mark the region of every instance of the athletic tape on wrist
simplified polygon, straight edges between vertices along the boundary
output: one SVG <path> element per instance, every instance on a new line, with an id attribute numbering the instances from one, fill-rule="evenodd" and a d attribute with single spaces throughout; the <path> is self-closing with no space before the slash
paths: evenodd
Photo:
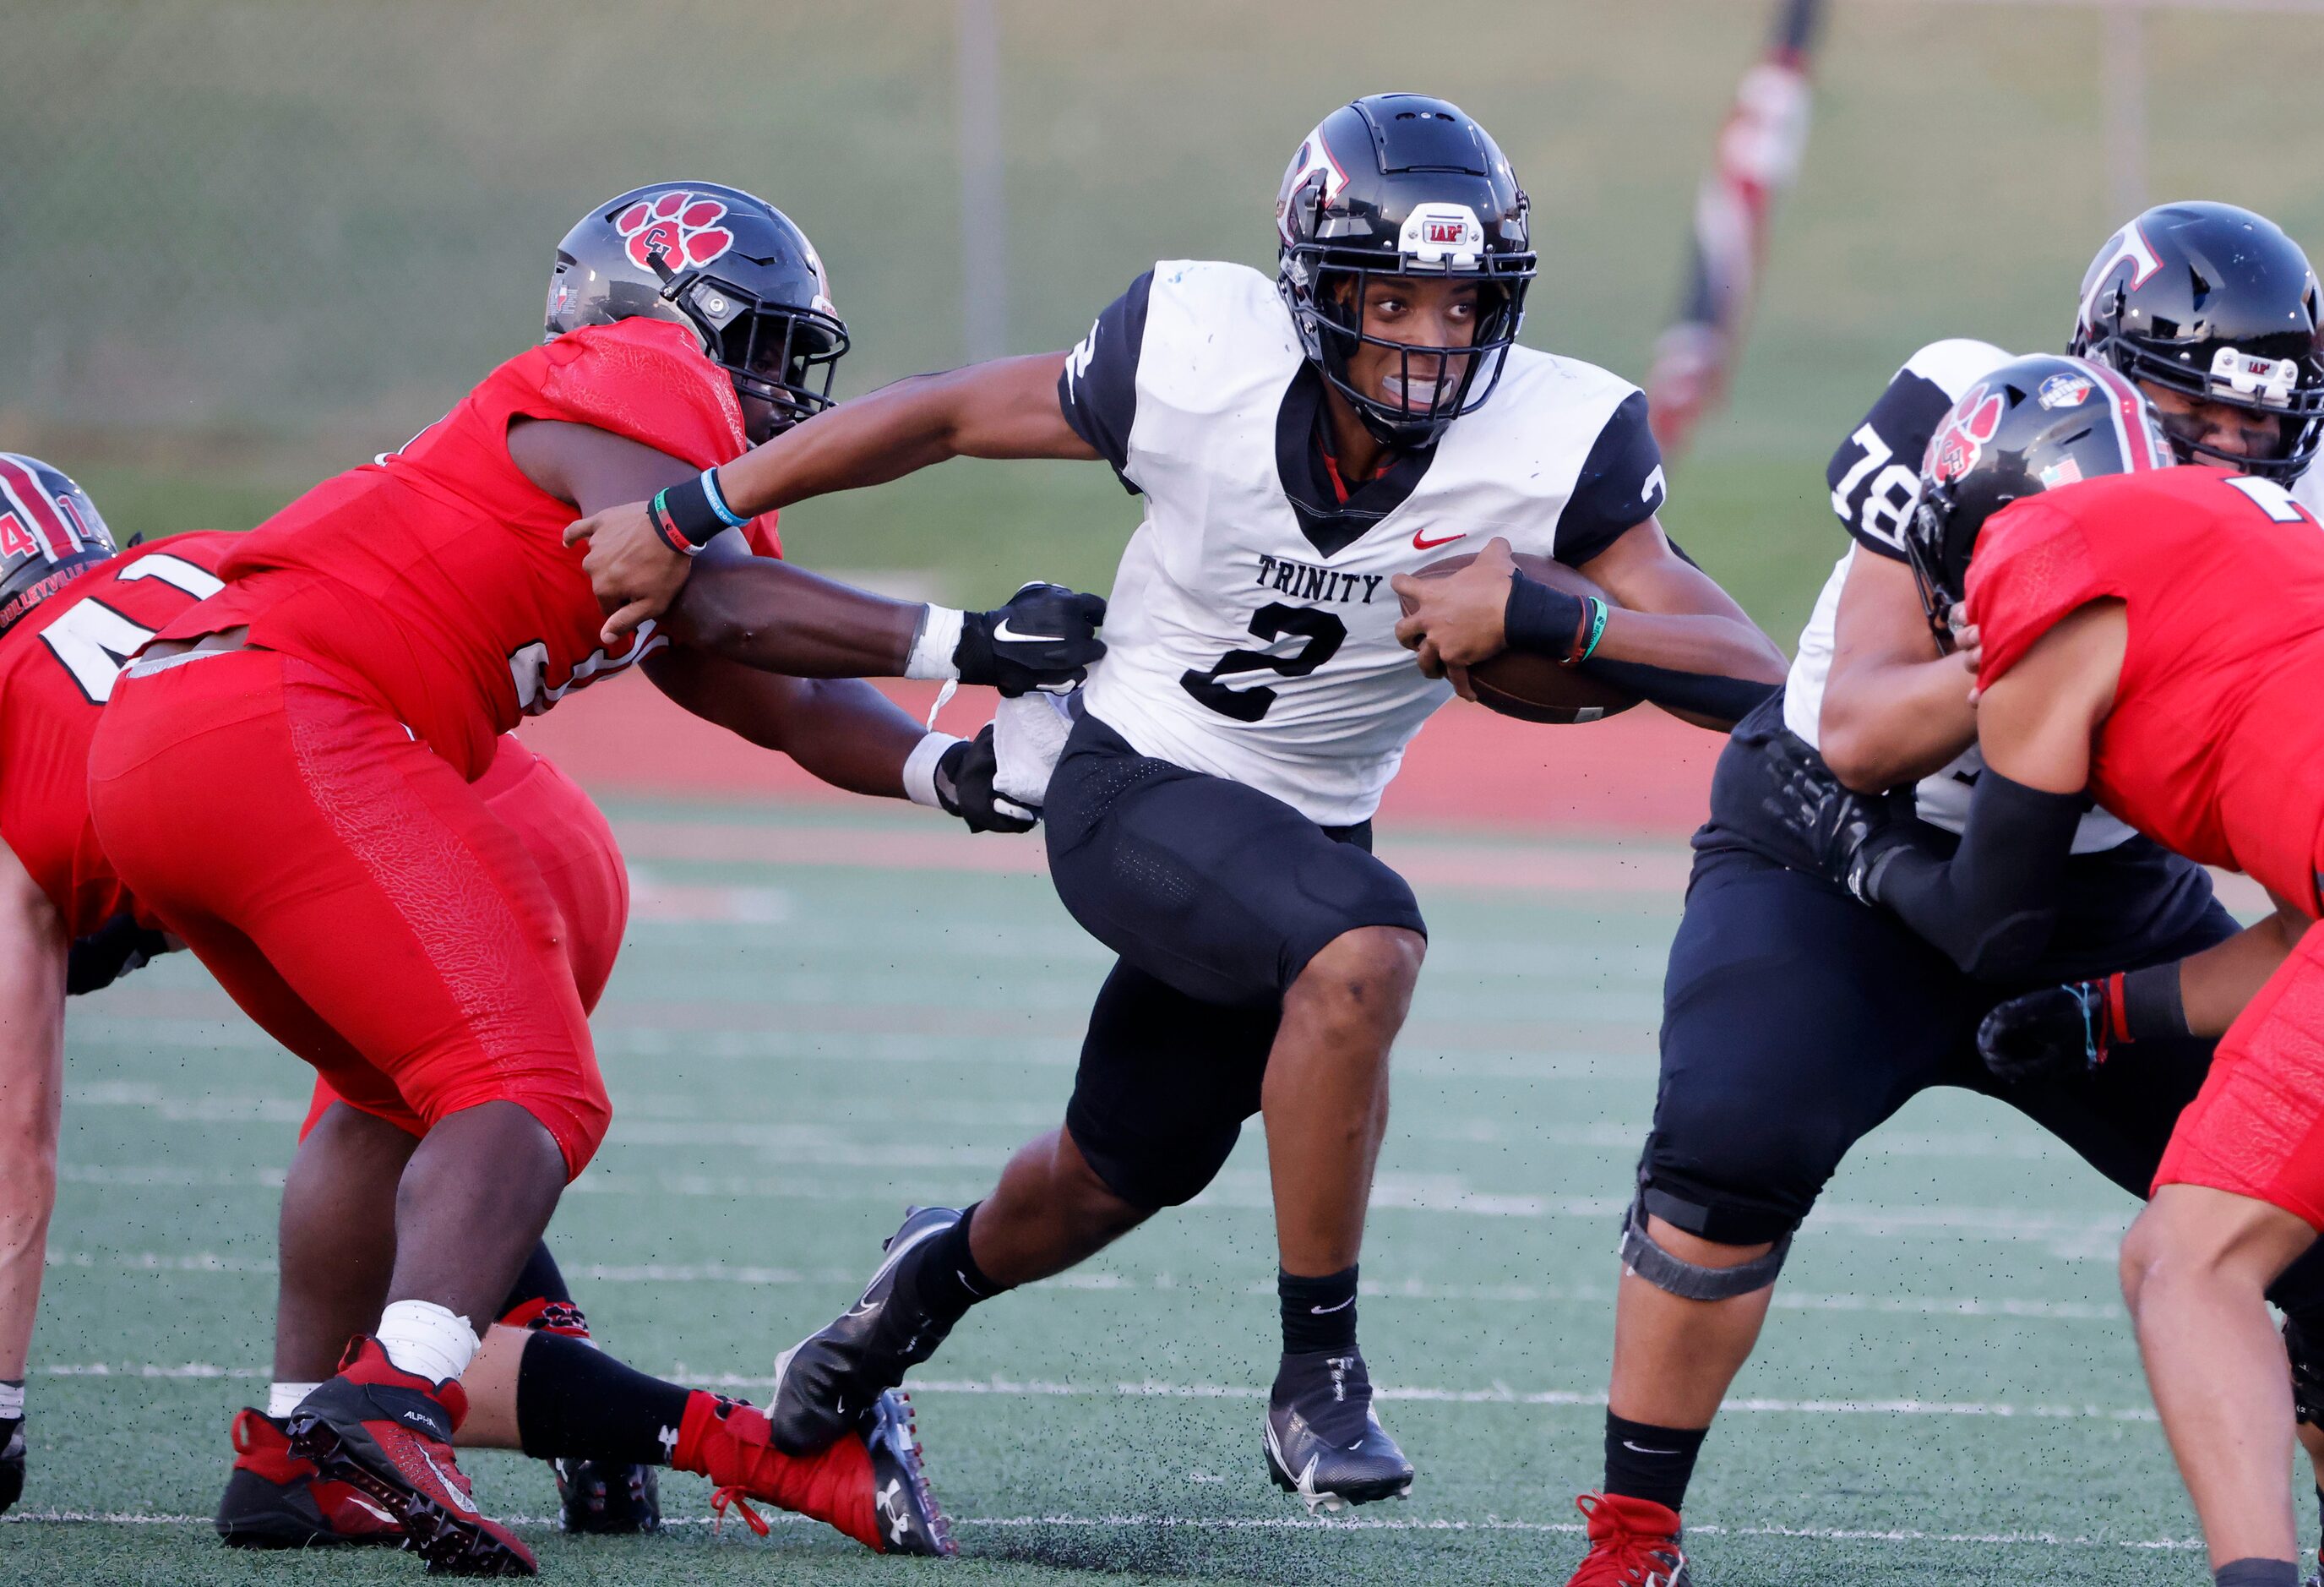
<path id="1" fill-rule="evenodd" d="M 939 809 L 943 807 L 936 790 L 935 779 L 939 761 L 952 745 L 962 741 L 954 735 L 939 732 L 928 732 L 911 751 L 902 769 L 902 784 L 905 794 L 915 804 Z"/>
<path id="2" fill-rule="evenodd" d="M 960 675 L 954 655 L 963 633 L 965 614 L 960 610 L 932 604 L 926 606 L 918 632 L 915 638 L 904 675 L 907 678 L 925 680 L 953 680 Z"/>
<path id="3" fill-rule="evenodd" d="M 717 470 L 714 467 L 705 470 L 699 477 L 706 499 L 713 512 L 729 528 L 741 529 L 746 526 L 748 520 L 735 513 L 729 506 L 724 499 L 716 476 Z"/>
<path id="4" fill-rule="evenodd" d="M 1666 1293 L 1685 1300 L 1717 1301 L 1754 1293 L 1775 1284 L 1790 1250 L 1793 1235 L 1787 1232 L 1770 1250 L 1758 1257 L 1733 1267 L 1715 1268 L 1688 1262 L 1655 1243 L 1648 1228 L 1643 1194 L 1632 1204 L 1620 1243 L 1620 1259 L 1626 1269 Z"/>

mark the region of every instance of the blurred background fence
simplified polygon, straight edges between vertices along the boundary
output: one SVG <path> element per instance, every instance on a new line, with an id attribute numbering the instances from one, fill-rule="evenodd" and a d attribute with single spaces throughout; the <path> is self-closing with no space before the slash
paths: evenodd
<path id="1" fill-rule="evenodd" d="M 1220 256 L 1272 268 L 1271 200 L 1285 158 L 1323 112 L 1359 92 L 1406 87 L 1452 97 L 1494 130 L 1532 194 L 1542 263 L 1525 339 L 1641 377 L 1679 293 L 1693 197 L 1741 72 L 1762 51 L 1769 0 L 1361 0 L 1291 6 L 1225 0 L 667 0 L 655 5 L 591 0 L 0 0 L 0 446 L 40 451 L 81 476 L 123 530 L 245 526 L 318 477 L 400 441 L 537 334 L 553 242 L 590 203 L 646 180 L 696 176 L 751 188 L 784 208 L 819 244 L 855 342 L 838 380 L 844 394 L 962 359 L 973 341 L 963 278 L 975 246 L 1001 249 L 1001 294 L 980 312 L 1013 352 L 1065 346 L 1134 274 L 1157 257 Z M 1821 465 L 1898 360 L 1930 337 L 1969 334 L 2029 349 L 2061 342 L 2082 265 L 2114 223 L 2126 171 L 2154 198 L 2205 196 L 2249 204 L 2324 246 L 2324 14 L 2310 0 L 2197 0 L 2145 6 L 2135 37 L 2144 129 L 2123 116 L 2121 6 L 2067 0 L 1834 0 L 1816 65 L 1815 121 L 1800 178 L 1775 220 L 1761 301 L 1726 410 L 1703 426 L 1674 480 L 1670 527 L 1788 641 L 1836 545 Z M 877 570 L 966 599 L 1037 572 L 1103 586 L 1136 509 L 1095 466 L 954 464 L 894 488 L 803 507 L 788 522 L 796 554 L 823 567 Z M 963 191 L 999 194 L 999 235 L 964 245 Z"/>

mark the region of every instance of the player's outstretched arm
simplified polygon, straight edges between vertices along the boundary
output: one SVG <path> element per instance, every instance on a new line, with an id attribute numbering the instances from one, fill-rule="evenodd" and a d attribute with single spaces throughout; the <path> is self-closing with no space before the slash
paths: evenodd
<path id="1" fill-rule="evenodd" d="M 745 520 L 818 495 L 884 483 L 951 457 L 1096 459 L 1099 454 L 1067 425 L 1057 397 L 1057 383 L 1068 354 L 1053 353 L 1003 359 L 900 381 L 796 425 L 714 472 L 718 494 L 731 515 Z M 593 543 L 585 566 L 609 612 L 608 643 L 645 618 L 660 614 L 687 579 L 687 558 L 671 548 L 649 514 L 650 489 L 606 503 L 582 506 L 585 516 L 566 531 L 568 544 L 586 538 Z"/>
<path id="2" fill-rule="evenodd" d="M 928 731 L 862 678 L 811 679 L 769 674 L 689 649 L 660 651 L 642 664 L 650 678 L 677 704 L 758 745 L 788 755 L 805 770 L 831 785 L 867 796 L 908 798 L 958 817 L 973 831 L 1027 831 L 1035 824 L 1036 810 L 1000 794 L 993 785 L 1000 770 L 991 729 L 972 741 Z"/>
<path id="3" fill-rule="evenodd" d="M 57 911 L 12 853 L 0 844 L 0 1380 L 21 1380 L 24 1373 L 42 1279 L 47 1232 L 56 1193 L 57 1156 L 62 1084 L 62 1044 L 68 946 Z"/>
<path id="4" fill-rule="evenodd" d="M 2107 1061 L 2116 1049 L 2144 1041 L 2221 1037 L 2301 940 L 2313 922 L 2299 907 L 2276 898 L 2273 912 L 2222 942 L 2182 960 L 2045 988 L 2008 1000 L 1989 1012 L 1978 1031 L 1980 1055 L 1992 1073 L 2010 1083 L 2083 1074 Z"/>
<path id="5" fill-rule="evenodd" d="M 1911 784 L 1949 764 L 1977 741 L 1977 715 L 1969 702 L 1963 652 L 1975 647 L 1974 629 L 1957 632 L 1955 651 L 1941 652 L 1929 624 L 1915 578 L 1907 564 L 1858 548 L 1844 579 L 1835 618 L 1833 650 L 1821 702 L 1818 747 L 1835 775 L 1852 789 L 1871 793 Z"/>

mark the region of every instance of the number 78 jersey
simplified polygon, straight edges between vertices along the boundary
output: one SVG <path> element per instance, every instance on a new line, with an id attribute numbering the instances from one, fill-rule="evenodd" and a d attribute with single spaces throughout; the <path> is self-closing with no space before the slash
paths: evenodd
<path id="1" fill-rule="evenodd" d="M 1642 393 L 1593 365 L 1513 347 L 1498 386 L 1480 408 L 1453 421 L 1429 452 L 1407 456 L 1341 500 L 1316 443 L 1323 390 L 1272 281 L 1238 264 L 1180 261 L 1159 263 L 1102 315 L 1060 378 L 1065 418 L 1145 499 L 1145 516 L 1120 559 L 1105 630 L 1110 653 L 1092 675 L 1086 706 L 1140 752 L 1260 789 L 1324 826 L 1351 826 L 1371 817 L 1413 734 L 1452 690 L 1423 676 L 1392 632 L 1401 612 L 1389 578 L 1506 537 L 1516 550 L 1583 563 L 1660 508 L 1665 491 Z"/>
<path id="2" fill-rule="evenodd" d="M 128 906 L 128 898 L 96 840 L 88 810 L 88 746 L 119 671 L 156 631 L 222 587 L 217 567 L 240 537 L 228 532 L 181 534 L 130 550 L 88 569 L 35 607 L 0 639 L 0 836 L 59 910 L 69 936 L 84 936 Z"/>

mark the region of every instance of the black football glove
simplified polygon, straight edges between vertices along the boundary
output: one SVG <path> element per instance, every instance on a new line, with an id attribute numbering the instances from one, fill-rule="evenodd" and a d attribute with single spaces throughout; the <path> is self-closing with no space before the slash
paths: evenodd
<path id="1" fill-rule="evenodd" d="M 1039 688 L 1059 693 L 1086 679 L 1087 669 L 1103 656 L 1107 647 L 1094 633 L 1107 614 L 1103 598 L 1047 583 L 1033 582 L 1021 586 L 1005 605 L 989 613 L 964 613 L 963 630 L 953 657 L 961 683 L 992 686 L 1008 697 Z"/>
<path id="2" fill-rule="evenodd" d="M 1882 857 L 1908 840 L 1898 829 L 1895 795 L 1867 798 L 1845 788 L 1815 751 L 1794 735 L 1783 734 L 1769 742 L 1766 752 L 1774 776 L 1773 790 L 1763 801 L 1763 808 L 1803 844 L 1813 860 L 1816 871 L 1867 904 L 1877 902 L 1872 890 Z M 1902 791 L 1906 801 L 1912 797 L 1910 789 Z"/>
<path id="3" fill-rule="evenodd" d="M 1989 1072 L 2011 1084 L 2041 1078 L 2069 1077 L 2094 1071 L 2106 1060 L 2117 1038 L 2102 983 L 2077 981 L 2011 998 L 1992 1010 L 1979 1024 L 1977 1047 Z"/>
<path id="4" fill-rule="evenodd" d="M 139 926 L 132 915 L 125 911 L 110 918 L 95 931 L 74 941 L 68 955 L 67 994 L 80 995 L 99 990 L 170 950 L 163 934 Z"/>
<path id="5" fill-rule="evenodd" d="M 972 832 L 1022 833 L 1033 830 L 1040 812 L 1000 794 L 993 788 L 998 764 L 995 748 L 995 727 L 989 723 L 973 740 L 961 741 L 947 750 L 938 761 L 934 783 L 940 805 L 948 813 L 963 819 Z"/>

